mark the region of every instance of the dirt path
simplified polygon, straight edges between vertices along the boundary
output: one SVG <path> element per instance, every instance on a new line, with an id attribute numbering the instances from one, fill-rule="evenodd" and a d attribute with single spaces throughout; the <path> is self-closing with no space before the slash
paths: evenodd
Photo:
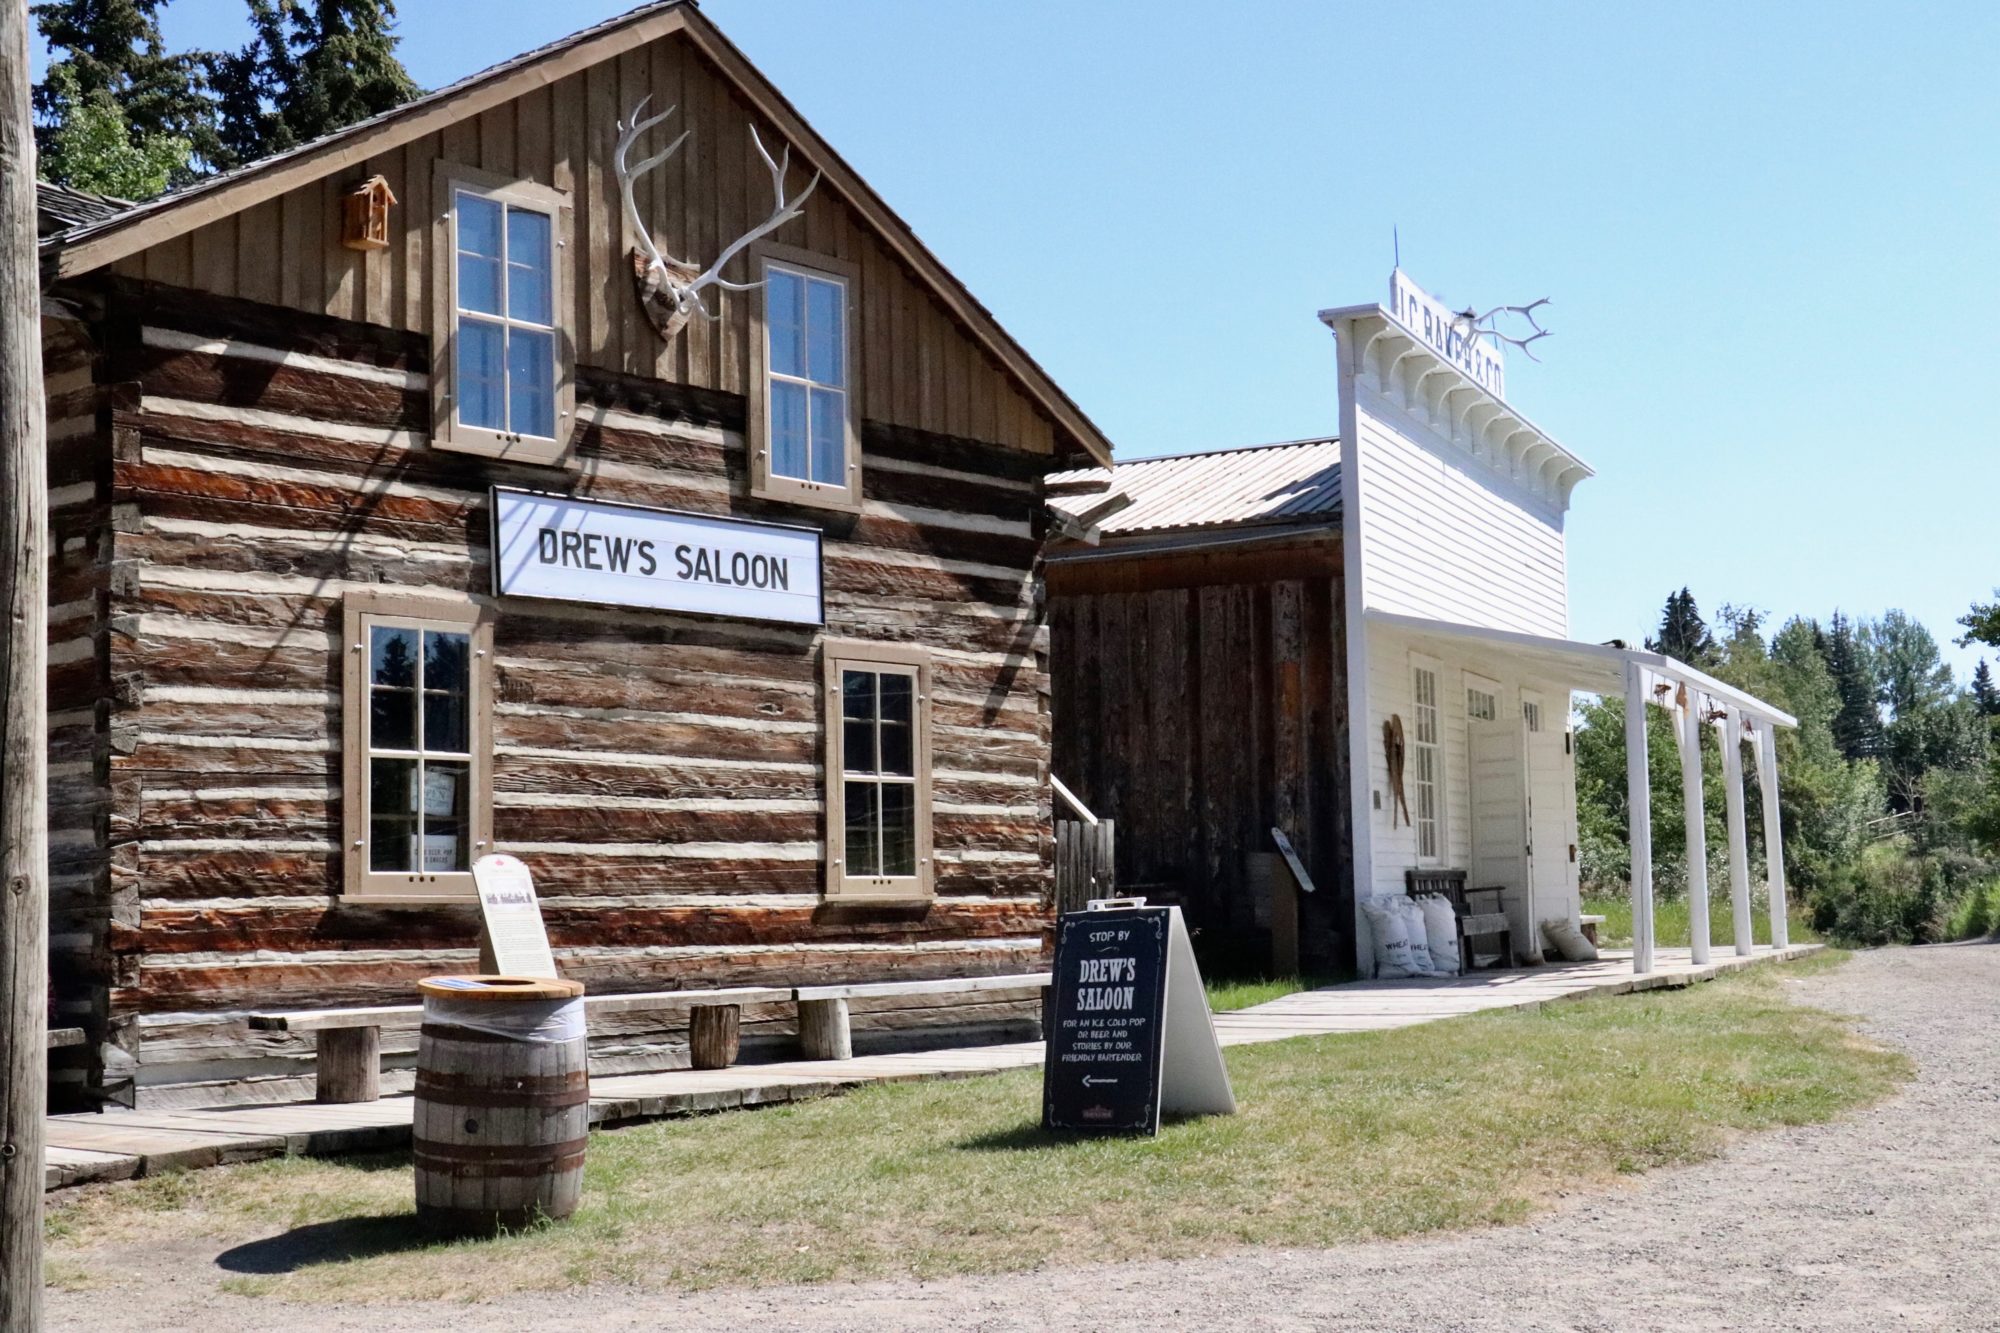
<path id="1" fill-rule="evenodd" d="M 368 1308 L 345 1313 L 214 1294 L 209 1274 L 163 1275 L 147 1310 L 104 1295 L 51 1293 L 50 1318 L 55 1327 L 386 1329 L 698 1330 L 1079 1329 L 1099 1330 L 1264 1329 L 1955 1329 L 2000 1328 L 2000 946 L 1955 946 L 1863 954 L 1832 974 L 1790 982 L 1802 1001 L 1863 1016 L 1871 1034 L 1912 1054 L 1919 1077 L 1892 1102 L 1832 1124 L 1755 1136 L 1704 1166 L 1650 1176 L 1619 1193 L 1594 1193 L 1533 1224 L 1435 1239 L 1310 1251 L 1255 1251 L 1217 1259 L 1060 1270 L 996 1278 L 713 1293 L 686 1297 L 603 1289 L 478 1306 Z"/>

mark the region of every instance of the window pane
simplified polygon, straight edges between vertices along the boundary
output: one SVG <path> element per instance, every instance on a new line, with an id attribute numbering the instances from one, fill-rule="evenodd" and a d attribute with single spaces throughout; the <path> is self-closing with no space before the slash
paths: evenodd
<path id="1" fill-rule="evenodd" d="M 469 870 L 469 765 L 464 763 L 427 762 L 424 767 L 422 786 L 422 836 L 418 851 L 418 868 L 427 873 Z"/>
<path id="2" fill-rule="evenodd" d="M 811 390 L 811 480 L 839 486 L 844 480 L 846 442 L 845 395 L 838 391 L 815 388 Z"/>
<path id="3" fill-rule="evenodd" d="M 507 212 L 507 282 L 508 314 L 511 318 L 546 325 L 553 325 L 551 219 L 545 214 L 511 207 Z"/>
<path id="4" fill-rule="evenodd" d="M 413 796 L 417 779 L 417 760 L 375 758 L 370 761 L 369 867 L 376 871 L 407 871 L 414 868 L 414 838 L 416 830 Z"/>
<path id="5" fill-rule="evenodd" d="M 554 336 L 550 333 L 529 331 L 516 328 L 508 330 L 508 380 L 510 400 L 510 428 L 514 433 L 552 438 L 555 434 Z"/>
<path id="6" fill-rule="evenodd" d="M 843 671 L 843 769 L 848 772 L 869 773 L 877 771 L 876 734 L 876 677 L 873 672 Z"/>
<path id="7" fill-rule="evenodd" d="M 372 684 L 408 688 L 416 685 L 417 630 L 399 627 L 374 626 L 371 637 Z"/>
<path id="8" fill-rule="evenodd" d="M 881 823 L 882 827 L 881 873 L 887 875 L 914 875 L 916 871 L 916 812 L 915 789 L 912 784 L 886 783 L 879 788 L 882 805 Z"/>
<path id="9" fill-rule="evenodd" d="M 846 781 L 845 786 L 845 841 L 846 873 L 853 875 L 876 875 L 881 873 L 881 864 L 877 801 L 880 790 L 876 783 L 861 781 Z"/>
<path id="10" fill-rule="evenodd" d="M 771 471 L 773 475 L 802 479 L 808 478 L 807 413 L 807 390 L 802 385 L 774 380 L 771 384 Z"/>
<path id="11" fill-rule="evenodd" d="M 766 289 L 766 317 L 770 354 L 770 370 L 776 374 L 804 377 L 806 373 L 803 339 L 804 280 L 796 275 L 777 268 L 769 271 Z"/>
<path id="12" fill-rule="evenodd" d="M 415 735 L 416 691 L 378 688 L 371 690 L 369 743 L 371 749 L 412 750 L 416 748 Z"/>
<path id="13" fill-rule="evenodd" d="M 459 420 L 465 425 L 497 430 L 505 430 L 503 351 L 505 338 L 503 326 L 473 319 L 461 319 L 459 324 L 456 378 Z"/>
<path id="14" fill-rule="evenodd" d="M 808 339 L 808 374 L 815 383 L 837 387 L 844 386 L 842 288 L 837 284 L 822 280 L 810 280 L 806 283 L 808 304 L 806 323 Z"/>
<path id="15" fill-rule="evenodd" d="M 469 637 L 465 634 L 426 632 L 424 636 L 425 656 L 423 715 L 424 749 L 460 753 L 469 752 Z"/>
<path id="16" fill-rule="evenodd" d="M 501 312 L 501 262 L 500 233 L 502 206 L 495 201 L 461 191 L 457 196 L 458 280 L 458 303 L 461 309 L 497 315 Z"/>
<path id="17" fill-rule="evenodd" d="M 886 774 L 914 777 L 913 726 L 914 681 L 910 676 L 883 673 L 880 678 L 880 771 Z"/>

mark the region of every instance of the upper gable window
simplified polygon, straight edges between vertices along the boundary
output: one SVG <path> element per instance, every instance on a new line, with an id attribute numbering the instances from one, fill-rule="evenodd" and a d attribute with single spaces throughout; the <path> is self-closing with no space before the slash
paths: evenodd
<path id="1" fill-rule="evenodd" d="M 433 342 L 434 442 L 444 447 L 532 462 L 558 462 L 566 452 L 573 418 L 571 342 L 563 323 L 569 306 L 561 254 L 569 229 L 569 198 L 560 192 L 529 183 L 501 181 L 466 169 L 440 166 L 441 184 L 449 205 L 441 217 L 439 326 Z"/>
<path id="2" fill-rule="evenodd" d="M 754 493 L 768 498 L 845 508 L 859 507 L 860 477 L 855 408 L 854 321 L 856 274 L 840 261 L 769 245 L 758 252 L 757 266 L 762 285 L 762 320 L 755 338 L 752 438 Z"/>

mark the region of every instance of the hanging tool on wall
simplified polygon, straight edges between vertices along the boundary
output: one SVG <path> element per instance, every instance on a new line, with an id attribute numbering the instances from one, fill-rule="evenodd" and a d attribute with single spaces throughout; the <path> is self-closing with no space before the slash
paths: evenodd
<path id="1" fill-rule="evenodd" d="M 1413 824 L 1404 792 L 1404 774 L 1407 749 L 1403 723 L 1399 714 L 1392 714 L 1383 724 L 1383 738 L 1391 801 L 1392 829 L 1396 827 L 1398 809 L 1404 824 Z"/>

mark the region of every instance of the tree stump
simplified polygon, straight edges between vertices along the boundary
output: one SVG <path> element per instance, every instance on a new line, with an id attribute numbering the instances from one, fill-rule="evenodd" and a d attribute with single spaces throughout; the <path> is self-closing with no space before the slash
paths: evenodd
<path id="1" fill-rule="evenodd" d="M 736 1061 L 739 1051 L 741 1006 L 734 1004 L 703 1004 L 690 1007 L 689 1046 L 691 1068 L 707 1070 L 728 1068 Z"/>
<path id="2" fill-rule="evenodd" d="M 380 1028 L 372 1026 L 321 1030 L 317 1035 L 316 1100 L 322 1103 L 354 1103 L 376 1101 L 380 1095 Z"/>
<path id="3" fill-rule="evenodd" d="M 852 1059 L 852 1047 L 847 1000 L 842 999 L 799 1000 L 798 1013 L 800 1043 L 804 1056 L 809 1059 Z"/>

